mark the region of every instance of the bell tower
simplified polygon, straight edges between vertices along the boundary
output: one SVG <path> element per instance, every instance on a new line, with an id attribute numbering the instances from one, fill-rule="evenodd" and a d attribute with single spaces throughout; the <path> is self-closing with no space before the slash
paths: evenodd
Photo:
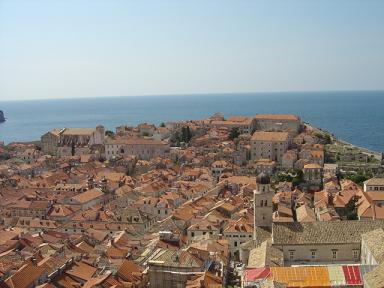
<path id="1" fill-rule="evenodd" d="M 270 186 L 270 177 L 264 173 L 260 173 L 256 179 L 256 190 L 254 190 L 254 228 L 255 226 L 254 233 L 254 238 L 256 238 L 256 227 L 272 227 L 272 217 L 273 209 L 272 200 L 274 193 Z"/>

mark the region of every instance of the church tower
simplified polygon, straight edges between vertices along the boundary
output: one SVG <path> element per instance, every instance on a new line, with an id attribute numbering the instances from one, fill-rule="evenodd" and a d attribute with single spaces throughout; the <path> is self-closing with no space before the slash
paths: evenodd
<path id="1" fill-rule="evenodd" d="M 266 173 L 262 173 L 257 176 L 256 181 L 256 190 L 254 190 L 254 233 L 254 238 L 256 238 L 256 227 L 272 227 L 272 217 L 273 209 L 272 200 L 274 193 L 270 186 L 270 178 Z"/>

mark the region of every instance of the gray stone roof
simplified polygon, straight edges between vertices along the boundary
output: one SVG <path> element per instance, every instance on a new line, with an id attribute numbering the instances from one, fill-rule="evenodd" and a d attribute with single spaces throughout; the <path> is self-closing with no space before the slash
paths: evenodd
<path id="1" fill-rule="evenodd" d="M 367 287 L 384 287 L 384 262 L 378 266 L 370 272 L 367 273 L 363 276 L 364 280 L 364 284 L 367 284 Z"/>
<path id="2" fill-rule="evenodd" d="M 381 228 L 369 232 L 362 235 L 362 240 L 363 238 L 364 242 L 370 251 L 377 262 L 380 263 L 384 261 L 384 230 Z"/>
<path id="3" fill-rule="evenodd" d="M 272 241 L 273 245 L 289 245 L 312 244 L 332 244 L 355 243 L 361 243 L 361 235 L 370 231 L 380 228 L 384 228 L 384 220 L 367 220 L 365 221 L 340 221 L 318 222 L 306 222 L 300 223 L 296 222 L 290 223 L 273 223 L 272 230 Z"/>
<path id="4" fill-rule="evenodd" d="M 246 250 L 250 250 L 260 245 L 265 241 L 267 240 L 271 240 L 271 235 L 270 228 L 268 227 L 256 227 L 256 240 L 253 240 L 253 239 L 240 244 L 241 249 Z"/>
<path id="5" fill-rule="evenodd" d="M 271 246 L 271 241 L 266 239 L 261 245 L 256 248 L 252 249 L 250 252 L 248 263 L 248 267 L 255 268 L 271 267 L 282 266 L 284 265 L 283 254 L 281 250 Z"/>

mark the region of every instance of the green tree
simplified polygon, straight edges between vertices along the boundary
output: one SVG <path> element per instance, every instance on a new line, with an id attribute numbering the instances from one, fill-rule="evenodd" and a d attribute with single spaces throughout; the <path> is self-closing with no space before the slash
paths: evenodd
<path id="1" fill-rule="evenodd" d="M 233 127 L 230 131 L 229 135 L 229 139 L 232 140 L 233 140 L 239 137 L 240 133 L 238 128 L 237 127 Z"/>
<path id="2" fill-rule="evenodd" d="M 189 141 L 191 140 L 193 136 L 189 126 L 187 126 L 187 142 L 191 142 Z"/>
<path id="3" fill-rule="evenodd" d="M 372 178 L 369 175 L 365 174 L 361 171 L 356 172 L 358 173 L 352 175 L 348 175 L 346 178 L 351 180 L 357 184 L 361 186 L 362 186 L 364 181 L 369 180 L 367 179 Z"/>
<path id="4" fill-rule="evenodd" d="M 114 132 L 110 130 L 106 130 L 105 133 L 106 136 L 110 137 L 114 137 L 115 133 Z"/>
<path id="5" fill-rule="evenodd" d="M 324 132 L 323 132 L 318 131 L 313 133 L 313 136 L 317 137 L 320 141 L 321 143 L 326 144 L 331 144 L 332 142 L 332 138 L 328 133 Z"/>
<path id="6" fill-rule="evenodd" d="M 160 125 L 160 127 L 165 127 L 165 123 L 163 121 Z"/>
<path id="7" fill-rule="evenodd" d="M 75 154 L 75 144 L 73 141 L 71 144 L 71 155 L 74 156 Z"/>
<path id="8" fill-rule="evenodd" d="M 346 215 L 348 220 L 358 220 L 357 209 L 357 203 L 359 199 L 359 197 L 357 196 L 353 196 L 346 205 L 345 207 L 346 209 Z"/>
<path id="9" fill-rule="evenodd" d="M 181 132 L 181 142 L 189 143 L 189 141 L 190 141 L 192 137 L 192 133 L 189 127 L 190 126 L 185 126 L 187 127 L 182 127 Z"/>

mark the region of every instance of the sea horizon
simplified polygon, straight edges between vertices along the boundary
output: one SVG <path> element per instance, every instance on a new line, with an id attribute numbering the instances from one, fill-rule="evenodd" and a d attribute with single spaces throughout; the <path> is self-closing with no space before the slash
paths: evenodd
<path id="1" fill-rule="evenodd" d="M 315 94 L 328 93 L 359 93 L 364 92 L 373 93 L 377 92 L 379 93 L 384 92 L 384 89 L 372 89 L 338 90 L 339 89 L 334 90 L 285 90 L 261 91 L 239 92 L 215 92 L 185 93 L 155 94 L 141 94 L 119 95 L 111 95 L 89 96 L 73 96 L 63 97 L 41 98 L 28 98 L 26 99 L 20 98 L 0 100 L 0 104 L 6 102 L 34 101 L 57 100 L 95 99 L 106 98 L 121 98 L 152 97 L 173 97 L 196 96 L 201 97 L 208 96 L 243 95 L 247 95 L 254 96 L 268 94 L 300 94 L 311 93 Z"/>

